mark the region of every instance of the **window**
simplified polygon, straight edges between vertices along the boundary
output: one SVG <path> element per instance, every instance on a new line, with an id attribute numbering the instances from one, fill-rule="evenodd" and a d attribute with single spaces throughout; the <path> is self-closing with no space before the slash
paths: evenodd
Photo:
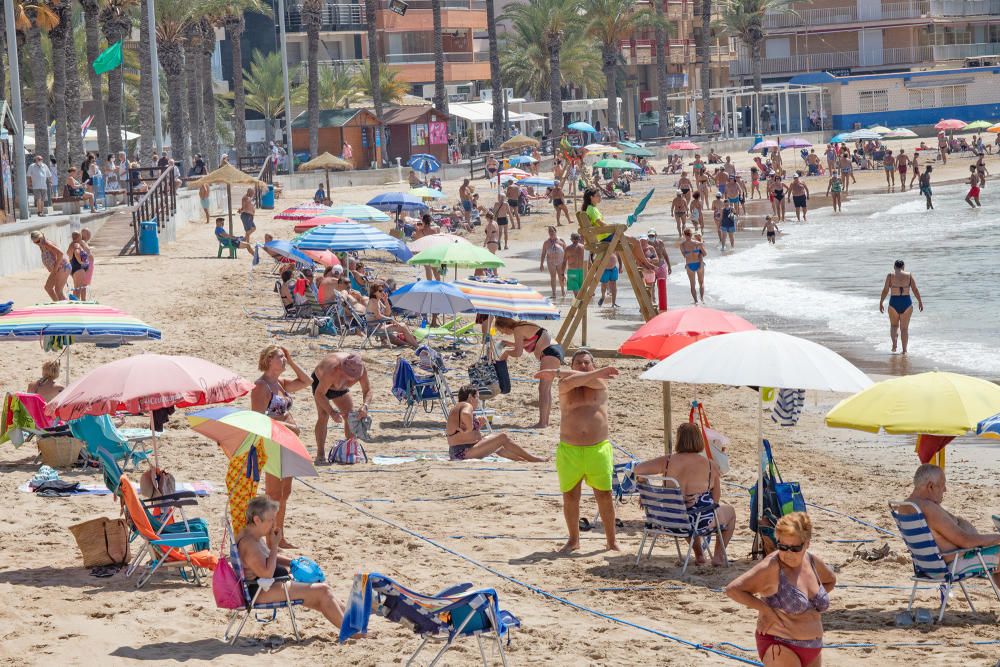
<path id="1" fill-rule="evenodd" d="M 858 93 L 859 97 L 859 113 L 887 112 L 889 107 L 888 102 L 888 92 L 885 90 L 874 90 L 872 91 L 862 91 Z"/>
<path id="2" fill-rule="evenodd" d="M 786 58 L 790 57 L 790 38 L 773 38 L 766 40 L 765 52 L 768 59 Z"/>
<path id="3" fill-rule="evenodd" d="M 941 93 L 940 98 L 940 105 L 944 107 L 951 106 L 964 106 L 966 103 L 966 86 L 962 85 L 960 86 L 947 86 L 940 88 Z"/>
<path id="4" fill-rule="evenodd" d="M 915 109 L 930 108 L 935 106 L 935 90 L 931 88 L 929 89 L 913 89 L 909 90 L 909 105 L 911 109 Z"/>

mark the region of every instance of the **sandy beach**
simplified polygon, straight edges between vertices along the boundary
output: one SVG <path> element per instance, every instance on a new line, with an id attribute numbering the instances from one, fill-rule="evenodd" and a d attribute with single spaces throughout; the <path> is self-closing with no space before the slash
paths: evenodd
<path id="1" fill-rule="evenodd" d="M 605 552 L 601 534 L 584 533 L 581 552 L 569 558 L 554 553 L 566 536 L 553 464 L 449 462 L 440 414 L 421 414 L 411 427 L 402 427 L 402 408 L 389 390 L 398 349 L 363 352 L 374 387 L 374 442 L 367 446 L 369 456 L 419 458 L 401 464 L 321 467 L 318 477 L 295 483 L 285 528 L 288 539 L 322 566 L 338 597 L 346 600 L 355 572 L 381 572 L 418 591 L 431 592 L 463 580 L 499 591 L 502 606 L 522 619 L 507 648 L 511 665 L 726 665 L 757 661 L 753 635 L 756 614 L 727 599 L 720 588 L 751 566 L 747 492 L 756 475 L 756 395 L 750 389 L 674 386 L 673 422 L 686 421 L 690 400 L 702 400 L 713 425 L 732 440 L 723 499 L 736 507 L 738 523 L 727 569 L 692 566 L 682 579 L 672 546 L 660 542 L 651 560 L 636 566 L 635 556 L 642 530 L 642 513 L 635 500 L 619 505 L 621 554 Z M 42 498 L 18 490 L 36 471 L 35 447 L 0 446 L 0 494 L 9 510 L 0 530 L 5 547 L 0 554 L 1 623 L 0 660 L 7 665 L 172 664 L 277 664 L 390 665 L 404 661 L 420 641 L 401 627 L 374 617 L 371 637 L 339 645 L 330 626 L 314 611 L 298 614 L 304 642 L 293 642 L 286 617 L 263 629 L 251 620 L 235 648 L 221 642 L 226 613 L 216 608 L 210 588 L 189 586 L 167 573 L 139 590 L 122 573 L 107 579 L 94 578 L 84 569 L 68 526 L 99 516 L 117 517 L 119 504 L 109 496 Z M 822 416 L 843 396 L 810 393 L 799 425 L 782 429 L 763 416 L 784 478 L 801 482 L 815 527 L 812 549 L 837 570 L 839 579 L 825 623 L 824 665 L 993 665 L 1000 656 L 997 632 L 1000 604 L 983 581 L 968 587 L 979 613 L 971 613 L 959 594 L 950 604 L 943 624 L 896 628 L 895 616 L 906 607 L 913 568 L 888 513 L 887 501 L 905 498 L 916 462 L 911 440 L 825 428 Z M 235 261 L 218 259 L 210 225 L 189 224 L 159 256 L 97 256 L 94 296 L 163 330 L 163 340 L 119 349 L 72 346 L 72 377 L 127 354 L 150 352 L 198 355 L 255 380 L 259 350 L 271 341 L 286 346 L 307 372 L 335 345 L 335 339 L 287 335 L 266 264 L 252 269 L 245 252 Z M 618 461 L 662 454 L 661 387 L 638 379 L 645 360 L 599 360 L 622 370 L 610 384 L 611 427 Z M 181 481 L 208 480 L 215 489 L 193 513 L 206 518 L 216 550 L 222 533 L 227 459 L 217 445 L 192 432 L 180 412 L 172 417 L 160 449 L 161 463 Z M 984 446 L 957 442 L 949 448 L 947 508 L 956 510 L 984 531 L 990 524 L 997 455 Z M 558 437 L 559 411 L 546 431 L 525 431 L 537 416 L 534 360 L 512 360 L 513 392 L 494 403 L 497 425 L 533 454 L 552 455 Z M 537 272 L 538 251 L 553 214 L 543 202 L 511 237 L 507 272 L 547 294 L 547 278 Z M 628 213 L 649 186 L 658 190 L 638 227 L 666 229 L 676 176 L 656 176 L 635 185 L 632 198 L 602 203 L 603 215 L 612 221 Z M 36 378 L 45 355 L 34 342 L 6 345 L 0 388 L 20 391 Z M 640 322 L 626 315 L 606 320 L 595 307 L 590 316 L 591 345 L 616 348 Z M 5 278 L 2 295 L 22 305 L 43 301 L 41 271 Z M 315 405 L 300 392 L 293 411 L 311 451 Z M 360 203 L 395 186 L 334 188 L 334 203 Z M 462 641 L 446 654 L 445 665 L 476 664 L 480 656 L 474 641 Z M 273 211 L 260 211 L 257 233 L 291 238 L 293 222 L 272 220 Z M 406 283 L 419 275 L 416 269 L 382 259 L 372 262 L 382 274 Z M 955 181 L 967 173 L 969 161 L 961 158 L 935 170 L 935 183 Z M 884 176 L 881 171 L 858 174 L 857 194 L 884 191 Z M 671 306 L 686 304 L 687 279 L 677 270 L 671 279 Z M 448 359 L 452 389 L 464 383 L 470 358 Z M 875 549 L 887 541 L 891 555 L 873 563 L 856 557 L 856 549 Z M 753 211 L 737 245 L 759 239 L 758 211 Z M 64 472 L 64 479 L 100 484 L 97 469 Z M 823 206 L 826 178 L 811 178 L 812 208 Z M 918 590 L 918 608 L 937 607 L 937 590 Z M 276 211 L 311 197 L 303 191 L 286 192 Z M 583 516 L 596 513 L 594 501 L 585 493 Z M 445 182 L 445 193 L 455 199 L 459 182 Z M 742 171 L 750 165 L 746 154 L 733 157 Z M 489 193 L 486 181 L 475 182 L 478 192 Z M 885 368 L 860 366 L 868 373 L 886 372 Z"/>

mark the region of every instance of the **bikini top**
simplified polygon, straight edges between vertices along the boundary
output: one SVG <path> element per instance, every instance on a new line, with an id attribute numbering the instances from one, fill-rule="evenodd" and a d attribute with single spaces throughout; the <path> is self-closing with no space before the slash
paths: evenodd
<path id="1" fill-rule="evenodd" d="M 540 339 L 547 331 L 543 328 L 538 328 L 534 335 L 524 340 L 523 345 L 523 349 L 528 353 L 534 352 Z"/>
<path id="2" fill-rule="evenodd" d="M 784 572 L 779 563 L 779 584 L 777 592 L 773 595 L 763 598 L 764 602 L 773 609 L 780 610 L 792 615 L 802 614 L 812 610 L 822 613 L 828 610 L 830 602 L 828 593 L 820 580 L 812 556 L 808 557 L 817 580 L 820 584 L 817 594 L 810 599 L 804 593 L 785 577 Z"/>
<path id="3" fill-rule="evenodd" d="M 271 396 L 266 409 L 265 414 L 270 417 L 285 417 L 290 411 L 294 400 L 285 392 L 284 388 L 278 385 L 278 391 L 275 391 L 271 383 L 265 380 L 263 383 L 271 392 Z"/>

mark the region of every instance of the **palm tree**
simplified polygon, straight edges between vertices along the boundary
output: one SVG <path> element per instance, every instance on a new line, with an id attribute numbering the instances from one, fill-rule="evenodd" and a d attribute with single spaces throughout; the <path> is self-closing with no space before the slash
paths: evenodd
<path id="1" fill-rule="evenodd" d="M 501 107 L 502 93 L 501 68 L 497 36 L 494 0 L 486 0 L 487 20 L 491 83 L 491 96 L 493 101 L 492 146 L 499 146 L 503 140 L 503 111 Z"/>
<path id="2" fill-rule="evenodd" d="M 656 15 L 647 8 L 639 8 L 637 0 L 583 0 L 586 24 L 586 34 L 596 40 L 600 46 L 602 61 L 602 68 L 606 81 L 608 126 L 616 131 L 620 128 L 617 101 L 617 77 L 620 55 L 620 43 L 630 38 L 635 31 L 642 28 L 658 25 Z"/>
<path id="3" fill-rule="evenodd" d="M 243 79 L 243 62 L 241 41 L 245 27 L 245 12 L 252 12 L 262 14 L 270 11 L 261 0 L 230 0 L 225 4 L 228 9 L 221 22 L 227 32 L 231 48 L 231 64 L 234 107 L 233 112 L 233 129 L 235 150 L 238 156 L 248 155 L 246 135 L 246 112 L 245 91 Z"/>
<path id="4" fill-rule="evenodd" d="M 69 124 L 66 101 L 66 60 L 64 56 L 67 42 L 72 36 L 72 10 L 65 2 L 51 5 L 51 10 L 55 13 L 57 22 L 49 31 L 49 39 L 51 44 L 52 80 L 52 115 L 55 122 L 55 148 L 56 168 L 61 174 L 69 165 L 68 128 Z"/>
<path id="5" fill-rule="evenodd" d="M 249 70 L 242 71 L 245 88 L 245 103 L 247 108 L 261 114 L 265 119 L 265 139 L 269 144 L 274 138 L 274 120 L 284 113 L 283 82 L 283 66 L 280 52 L 275 51 L 266 55 L 257 50 L 253 51 Z"/>
<path id="6" fill-rule="evenodd" d="M 96 129 L 100 154 L 105 155 L 109 152 L 109 141 L 107 121 L 101 78 L 90 65 L 98 56 L 100 52 L 99 15 L 99 0 L 79 0 L 84 12 L 84 23 L 86 34 L 86 67 L 91 95 L 93 118 L 91 126 Z"/>
<path id="7" fill-rule="evenodd" d="M 49 142 L 48 137 L 49 117 L 47 64 L 42 48 L 42 31 L 47 32 L 57 25 L 59 18 L 49 5 L 24 0 L 15 8 L 15 28 L 25 35 L 24 48 L 26 52 L 27 68 L 32 89 L 31 117 L 35 133 L 35 152 L 47 158 L 49 154 Z"/>
<path id="8" fill-rule="evenodd" d="M 200 61 L 202 35 L 201 28 L 201 17 L 198 21 L 192 20 L 185 31 L 183 44 L 184 62 L 184 68 L 187 120 L 187 136 L 189 143 L 191 155 L 202 153 L 203 111 L 203 93 L 201 84 L 204 74 L 201 70 Z"/>
<path id="9" fill-rule="evenodd" d="M 550 74 L 549 80 L 550 118 L 552 137 L 557 137 L 563 133 L 561 51 L 566 35 L 579 25 L 581 21 L 579 16 L 580 4 L 578 0 L 530 0 L 526 3 L 517 3 L 508 5 L 503 18 L 510 20 L 515 31 L 531 32 L 536 29 L 542 35 L 542 42 L 547 50 Z"/>
<path id="10" fill-rule="evenodd" d="M 202 20 L 202 29 L 203 37 L 201 41 L 200 66 L 204 75 L 201 80 L 201 92 L 203 100 L 203 123 L 202 140 L 203 156 L 209 168 L 215 165 L 219 155 L 219 141 L 217 113 L 217 102 L 211 72 L 211 61 L 215 47 L 214 26 L 220 24 L 221 20 L 218 15 L 214 15 L 211 22 L 207 20 Z"/>
<path id="11" fill-rule="evenodd" d="M 702 7 L 701 12 L 702 24 L 696 49 L 701 57 L 701 84 L 703 115 L 702 129 L 708 126 L 710 109 L 711 73 L 710 43 L 711 39 L 713 4 L 713 0 L 702 0 Z"/>
<path id="12" fill-rule="evenodd" d="M 445 86 L 443 40 L 441 8 L 441 0 L 431 0 L 431 5 L 433 25 L 434 55 L 434 87 L 433 104 L 436 109 L 444 113 L 448 111 L 448 98 Z M 495 33 L 495 27 L 491 28 Z"/>
<path id="13" fill-rule="evenodd" d="M 83 138 L 80 132 L 74 130 L 82 117 L 81 84 L 81 61 L 85 62 L 86 39 L 84 25 L 76 24 L 67 38 L 64 52 L 66 75 L 66 94 L 68 146 L 68 159 L 70 165 L 77 164 L 82 160 L 84 153 Z M 73 9 L 69 3 L 64 3 L 68 8 Z"/>
<path id="14" fill-rule="evenodd" d="M 133 24 L 132 19 L 132 12 L 138 4 L 138 0 L 104 0 L 99 15 L 102 31 L 109 46 L 125 39 L 131 34 Z M 124 114 L 124 101 L 122 97 L 123 73 L 120 67 L 108 71 L 107 121 L 110 151 L 116 153 L 123 149 L 122 132 L 122 122 Z"/>
<path id="15" fill-rule="evenodd" d="M 379 55 L 377 28 L 377 14 L 376 9 L 378 0 L 364 0 L 368 56 L 368 82 L 381 81 Z M 383 120 L 383 100 L 381 86 L 374 86 L 370 92 L 375 114 L 380 124 Z"/>
<path id="16" fill-rule="evenodd" d="M 309 138 L 309 152 L 310 156 L 318 155 L 319 139 L 319 109 L 320 111 L 318 60 L 319 34 L 322 24 L 322 5 L 321 0 L 304 0 L 301 7 L 301 20 L 307 36 L 307 67 L 308 71 L 307 82 L 307 115 Z"/>
<path id="17" fill-rule="evenodd" d="M 329 109 L 348 108 L 364 96 L 356 84 L 356 74 L 352 74 L 349 70 L 339 67 L 327 67 L 320 70 L 318 83 L 320 104 L 322 109 Z M 300 86 L 293 90 L 291 97 L 294 104 L 306 104 L 308 100 L 308 88 Z"/>
<path id="18" fill-rule="evenodd" d="M 762 91 L 762 47 L 766 38 L 766 34 L 763 26 L 765 14 L 782 13 L 795 13 L 791 6 L 791 0 L 726 0 L 723 10 L 723 25 L 726 31 L 740 40 L 749 50 L 752 69 L 754 91 L 758 92 Z"/>
<path id="19" fill-rule="evenodd" d="M 391 104 L 400 102 L 409 90 L 409 85 L 405 82 L 398 79 L 398 71 L 388 68 L 380 68 L 379 77 L 379 85 L 373 90 L 371 83 L 371 68 L 361 68 L 355 77 L 354 84 L 362 93 L 372 98 L 374 106 L 376 98 L 380 100 Z"/>
<path id="20" fill-rule="evenodd" d="M 653 2 L 657 18 L 657 23 L 655 29 L 655 37 L 657 84 L 658 137 L 666 137 L 670 127 L 669 108 L 667 97 L 668 80 L 666 71 L 667 65 L 668 29 L 673 26 L 667 23 L 664 8 L 665 4 L 662 0 Z"/>
<path id="21" fill-rule="evenodd" d="M 508 32 L 501 58 L 501 69 L 504 80 L 513 86 L 516 95 L 530 96 L 537 100 L 548 100 L 550 91 L 550 62 L 548 52 L 543 42 L 540 27 L 532 25 L 532 33 Z M 601 55 L 592 40 L 577 26 L 567 32 L 562 50 L 560 74 L 563 86 L 572 85 L 589 90 L 599 90 L 606 84 L 601 68 Z"/>
<path id="22" fill-rule="evenodd" d="M 153 101 L 153 77 L 159 77 L 159 72 L 151 71 L 151 50 L 150 46 L 148 4 L 145 0 L 140 0 L 140 35 L 138 49 L 140 66 L 139 103 L 139 156 L 148 156 L 153 150 L 155 138 L 155 125 Z"/>
<path id="23" fill-rule="evenodd" d="M 168 115 L 170 130 L 172 156 L 178 164 L 183 164 L 187 155 L 185 141 L 187 127 L 184 110 L 184 43 L 190 26 L 200 20 L 209 7 L 199 0 L 160 0 L 156 5 L 156 30 L 160 62 L 167 79 L 168 95 Z"/>

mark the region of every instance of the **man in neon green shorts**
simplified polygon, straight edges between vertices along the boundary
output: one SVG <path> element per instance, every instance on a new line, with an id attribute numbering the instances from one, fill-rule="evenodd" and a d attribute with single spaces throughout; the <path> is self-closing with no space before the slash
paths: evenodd
<path id="1" fill-rule="evenodd" d="M 605 532 L 607 549 L 619 551 L 615 534 L 615 514 L 612 493 L 613 450 L 608 438 L 608 394 L 606 381 L 619 375 L 615 367 L 595 368 L 593 355 L 588 351 L 580 348 L 571 359 L 571 370 L 547 369 L 536 373 L 535 378 L 558 377 L 561 415 L 560 440 L 556 454 L 556 465 L 569 535 L 569 539 L 560 551 L 567 554 L 580 548 L 580 499 L 584 480 L 592 488 Z"/>

